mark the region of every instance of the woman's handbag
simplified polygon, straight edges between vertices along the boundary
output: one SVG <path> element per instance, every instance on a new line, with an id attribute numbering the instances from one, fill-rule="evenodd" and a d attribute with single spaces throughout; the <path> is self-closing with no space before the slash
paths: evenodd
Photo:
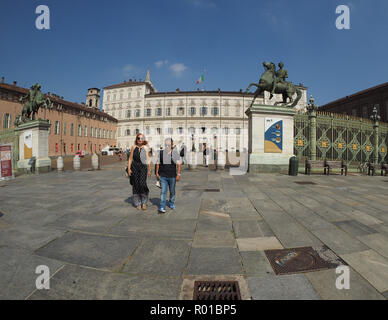
<path id="1" fill-rule="evenodd" d="M 130 181 L 130 184 L 133 185 L 133 175 L 131 174 L 130 176 L 128 173 L 128 167 L 125 167 L 125 171 L 126 177 L 128 177 Z"/>

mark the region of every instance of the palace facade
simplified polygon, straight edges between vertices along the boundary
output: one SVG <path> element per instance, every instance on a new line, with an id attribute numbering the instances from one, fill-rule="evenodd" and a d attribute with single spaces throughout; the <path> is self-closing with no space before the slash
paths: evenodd
<path id="1" fill-rule="evenodd" d="M 35 118 L 48 119 L 51 124 L 49 132 L 49 156 L 59 156 L 74 155 L 79 150 L 84 150 L 86 155 L 93 152 L 98 152 L 107 145 L 116 146 L 117 119 L 99 110 L 100 90 L 97 88 L 90 88 L 87 93 L 86 104 L 80 104 L 67 101 L 55 94 L 48 93 L 44 95 L 53 102 L 53 109 L 40 108 Z M 0 83 L 0 130 L 13 129 L 16 117 L 21 114 L 23 104 L 19 101 L 20 97 L 25 96 L 29 90 L 18 86 L 16 82 L 9 84 L 5 83 L 3 76 Z"/>
<path id="2" fill-rule="evenodd" d="M 368 118 L 372 115 L 373 108 L 376 107 L 378 113 L 381 117 L 381 121 L 388 122 L 388 82 L 381 84 L 364 90 L 342 98 L 331 102 L 324 105 L 319 108 L 319 110 L 324 111 L 335 113 L 340 113 L 352 116 Z"/>
<path id="3" fill-rule="evenodd" d="M 232 91 L 184 91 L 177 89 L 172 92 L 158 92 L 152 82 L 148 70 L 145 80 L 136 82 L 131 80 L 105 87 L 103 95 L 103 110 L 113 117 L 118 119 L 117 138 L 117 145 L 124 149 L 133 146 L 136 134 L 140 132 L 144 134 L 151 147 L 156 150 L 162 146 L 165 138 L 172 137 L 176 146 L 183 143 L 190 148 L 194 145 L 197 151 L 201 151 L 204 143 L 225 151 L 238 151 L 248 147 L 248 118 L 244 112 L 251 104 L 253 97 L 253 93 L 245 93 L 241 90 L 236 92 Z M 280 95 L 276 95 L 270 103 L 267 92 L 263 95 L 258 97 L 255 102 L 259 104 L 272 104 L 280 99 Z M 305 87 L 299 86 L 302 91 L 302 97 L 295 109 L 305 109 L 307 103 Z"/>

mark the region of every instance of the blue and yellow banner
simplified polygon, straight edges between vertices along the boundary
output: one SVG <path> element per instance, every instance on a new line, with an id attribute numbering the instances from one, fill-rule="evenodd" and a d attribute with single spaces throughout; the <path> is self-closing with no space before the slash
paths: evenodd
<path id="1" fill-rule="evenodd" d="M 267 153 L 281 153 L 283 149 L 283 120 L 274 118 L 265 118 L 265 131 L 264 152 Z"/>

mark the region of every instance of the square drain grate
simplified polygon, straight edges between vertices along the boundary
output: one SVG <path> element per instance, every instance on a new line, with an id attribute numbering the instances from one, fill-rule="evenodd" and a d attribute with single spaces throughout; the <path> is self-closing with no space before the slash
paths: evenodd
<path id="1" fill-rule="evenodd" d="M 316 183 L 308 181 L 295 181 L 295 183 L 302 185 L 316 185 Z"/>
<path id="2" fill-rule="evenodd" d="M 265 253 L 276 275 L 298 273 L 322 270 L 325 269 L 335 268 L 341 265 L 348 265 L 326 246 L 314 247 L 316 248 L 308 247 L 295 248 L 287 249 L 265 250 Z"/>
<path id="3" fill-rule="evenodd" d="M 193 300 L 241 300 L 241 296 L 238 281 L 194 281 L 194 291 Z"/>

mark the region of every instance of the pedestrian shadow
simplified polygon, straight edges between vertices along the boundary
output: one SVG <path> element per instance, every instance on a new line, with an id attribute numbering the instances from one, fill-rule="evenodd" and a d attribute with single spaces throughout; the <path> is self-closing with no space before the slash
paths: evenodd
<path id="1" fill-rule="evenodd" d="M 160 199 L 158 198 L 150 198 L 149 201 L 152 205 L 157 206 L 159 207 L 160 203 Z M 134 207 L 135 207 L 133 203 L 133 196 L 131 196 L 126 199 L 123 201 L 133 206 Z"/>

